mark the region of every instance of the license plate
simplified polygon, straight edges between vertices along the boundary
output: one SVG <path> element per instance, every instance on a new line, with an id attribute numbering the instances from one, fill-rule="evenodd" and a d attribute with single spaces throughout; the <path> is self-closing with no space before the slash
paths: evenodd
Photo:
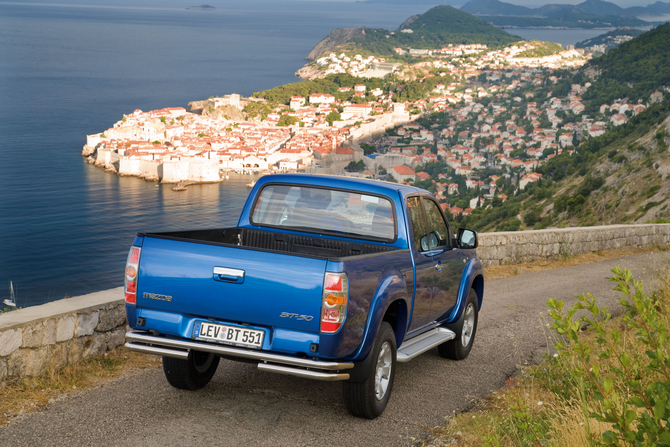
<path id="1" fill-rule="evenodd" d="M 211 341 L 244 347 L 250 347 L 260 349 L 265 335 L 264 331 L 212 323 L 196 321 L 194 327 L 193 338 L 200 340 Z"/>

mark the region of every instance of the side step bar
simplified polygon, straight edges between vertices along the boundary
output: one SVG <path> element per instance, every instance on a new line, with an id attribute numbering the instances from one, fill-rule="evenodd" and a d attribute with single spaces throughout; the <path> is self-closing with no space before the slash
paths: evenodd
<path id="1" fill-rule="evenodd" d="M 410 339 L 404 341 L 401 346 L 397 351 L 397 361 L 403 363 L 408 362 L 417 356 L 444 342 L 454 339 L 457 335 L 452 331 L 443 327 L 438 327 Z"/>
<path id="2" fill-rule="evenodd" d="M 260 370 L 319 380 L 329 381 L 348 380 L 351 375 L 339 371 L 353 368 L 354 364 L 350 362 L 344 363 L 317 360 L 270 353 L 266 351 L 251 350 L 229 346 L 179 339 L 155 336 L 142 332 L 131 331 L 126 333 L 126 341 L 125 346 L 132 351 L 182 359 L 188 358 L 189 351 L 194 350 L 228 356 L 250 359 L 259 361 L 258 366 Z"/>

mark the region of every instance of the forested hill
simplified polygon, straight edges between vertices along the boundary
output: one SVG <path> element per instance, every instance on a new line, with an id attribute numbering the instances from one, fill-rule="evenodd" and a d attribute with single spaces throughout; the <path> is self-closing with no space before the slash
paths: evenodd
<path id="1" fill-rule="evenodd" d="M 625 37 L 634 38 L 644 33 L 644 31 L 633 28 L 622 28 L 613 30 L 601 35 L 582 41 L 575 44 L 575 48 L 586 48 L 598 45 L 604 45 L 609 49 L 616 48 L 619 44 L 616 42 L 616 38 Z"/>
<path id="2" fill-rule="evenodd" d="M 383 29 L 365 28 L 363 36 L 354 39 L 345 44 L 347 49 L 372 53 L 383 56 L 389 56 L 394 54 L 393 48 L 406 48 L 425 49 L 440 48 L 450 43 L 455 44 L 487 44 L 490 48 L 522 40 L 498 28 L 477 17 L 452 7 L 443 5 L 432 8 L 425 13 L 405 22 L 397 31 L 393 32 Z"/>
<path id="3" fill-rule="evenodd" d="M 593 112 L 603 104 L 611 104 L 615 99 L 628 98 L 641 99 L 646 102 L 650 94 L 664 86 L 670 87 L 670 23 L 666 23 L 651 30 L 590 61 L 577 74 L 567 78 L 555 87 L 554 94 L 560 94 L 564 90 L 568 92 L 572 83 L 584 82 L 592 75 L 596 81 L 582 96 L 586 106 L 586 113 Z"/>

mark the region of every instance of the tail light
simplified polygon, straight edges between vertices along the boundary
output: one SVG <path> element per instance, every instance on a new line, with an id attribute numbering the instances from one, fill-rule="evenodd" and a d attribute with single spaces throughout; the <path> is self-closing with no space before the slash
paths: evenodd
<path id="1" fill-rule="evenodd" d="M 126 266 L 124 278 L 124 282 L 125 302 L 128 304 L 136 304 L 137 283 L 139 263 L 141 249 L 140 247 L 132 246 L 129 253 Z"/>
<path id="2" fill-rule="evenodd" d="M 334 333 L 338 331 L 344 322 L 346 315 L 348 296 L 348 281 L 345 273 L 326 273 L 322 298 L 322 304 L 320 330 L 323 333 Z"/>

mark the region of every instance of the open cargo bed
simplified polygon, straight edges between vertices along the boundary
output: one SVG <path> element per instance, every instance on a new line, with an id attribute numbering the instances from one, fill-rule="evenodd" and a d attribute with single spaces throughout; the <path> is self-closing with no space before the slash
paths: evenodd
<path id="1" fill-rule="evenodd" d="M 147 233 L 146 236 L 158 238 L 186 241 L 196 241 L 202 243 L 232 245 L 246 248 L 277 252 L 312 256 L 322 258 L 339 258 L 392 251 L 398 248 L 391 246 L 347 241 L 319 236 L 308 236 L 300 234 L 288 233 L 234 227 L 232 228 L 199 230 L 155 233 Z"/>

